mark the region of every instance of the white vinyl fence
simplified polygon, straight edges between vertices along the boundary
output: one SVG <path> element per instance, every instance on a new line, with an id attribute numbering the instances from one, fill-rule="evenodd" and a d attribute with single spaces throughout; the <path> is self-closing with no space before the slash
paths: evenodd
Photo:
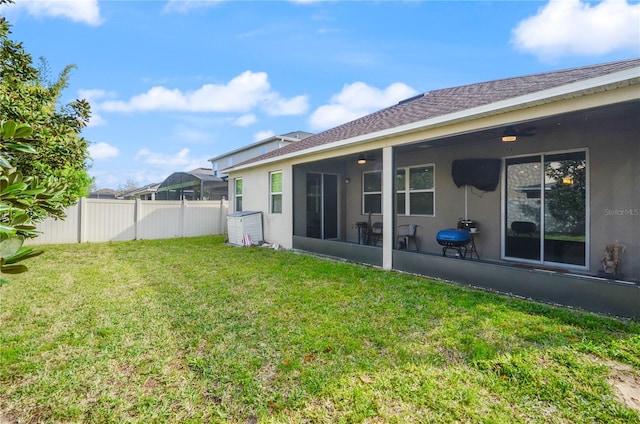
<path id="1" fill-rule="evenodd" d="M 29 240 L 30 244 L 99 242 L 189 237 L 226 234 L 226 218 L 228 210 L 228 201 L 154 201 L 132 200 L 111 200 L 82 198 L 77 204 L 67 209 L 65 220 L 55 220 L 50 218 L 38 224 L 36 229 L 42 233 L 37 238 Z"/>

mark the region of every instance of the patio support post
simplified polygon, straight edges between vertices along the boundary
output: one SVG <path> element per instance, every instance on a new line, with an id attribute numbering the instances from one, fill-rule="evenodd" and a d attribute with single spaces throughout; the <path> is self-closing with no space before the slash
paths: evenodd
<path id="1" fill-rule="evenodd" d="M 390 270 L 394 267 L 392 261 L 393 251 L 394 215 L 393 207 L 394 203 L 394 184 L 395 180 L 394 173 L 394 154 L 393 147 L 384 147 L 382 153 L 383 170 L 382 171 L 382 201 L 383 223 L 383 269 Z"/>

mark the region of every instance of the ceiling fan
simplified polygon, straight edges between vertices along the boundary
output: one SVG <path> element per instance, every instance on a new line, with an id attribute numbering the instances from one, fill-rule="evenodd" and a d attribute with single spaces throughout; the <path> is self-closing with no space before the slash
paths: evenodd
<path id="1" fill-rule="evenodd" d="M 360 164 L 364 164 L 370 161 L 374 161 L 377 159 L 375 155 L 373 154 L 363 155 L 365 154 L 360 154 L 357 159 L 357 163 Z"/>
<path id="2" fill-rule="evenodd" d="M 507 126 L 504 131 L 502 135 L 502 142 L 512 142 L 516 141 L 518 137 L 530 137 L 536 135 L 535 131 L 536 127 L 533 126 L 525 127 L 521 129 L 517 129 L 513 126 Z"/>

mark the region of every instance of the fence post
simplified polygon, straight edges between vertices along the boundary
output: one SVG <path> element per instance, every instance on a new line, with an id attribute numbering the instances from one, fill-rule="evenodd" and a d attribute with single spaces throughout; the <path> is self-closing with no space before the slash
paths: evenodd
<path id="1" fill-rule="evenodd" d="M 135 201 L 134 212 L 134 224 L 135 232 L 134 239 L 136 240 L 140 240 L 140 227 L 141 205 L 141 200 L 137 197 Z"/>
<path id="2" fill-rule="evenodd" d="M 181 223 L 181 232 L 180 236 L 181 238 L 185 237 L 186 213 L 186 201 L 184 197 L 182 198 L 181 207 L 181 211 L 180 215 Z"/>
<path id="3" fill-rule="evenodd" d="M 220 202 L 220 206 L 218 211 L 219 215 L 219 225 L 216 233 L 221 235 L 226 234 L 226 223 L 225 219 L 226 217 L 224 203 L 225 205 L 225 200 L 221 198 Z"/>
<path id="4" fill-rule="evenodd" d="M 86 242 L 87 235 L 87 214 L 88 216 L 87 209 L 87 198 L 82 197 L 80 200 L 78 206 L 78 220 L 79 218 L 78 227 L 78 242 L 82 243 Z"/>

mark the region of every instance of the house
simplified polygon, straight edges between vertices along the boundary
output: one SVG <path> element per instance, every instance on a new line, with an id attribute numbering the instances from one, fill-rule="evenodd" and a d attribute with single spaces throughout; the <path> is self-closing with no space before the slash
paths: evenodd
<path id="1" fill-rule="evenodd" d="M 294 131 L 286 134 L 268 137 L 264 139 L 254 143 L 209 159 L 212 164 L 213 174 L 223 178 L 227 176 L 224 169 L 272 151 L 308 137 L 314 134 L 302 131 Z"/>
<path id="2" fill-rule="evenodd" d="M 153 183 L 141 187 L 132 189 L 122 193 L 118 197 L 125 200 L 155 200 L 158 187 L 160 186 L 160 183 Z"/>
<path id="3" fill-rule="evenodd" d="M 156 200 L 219 200 L 227 198 L 228 185 L 227 180 L 214 175 L 211 169 L 207 168 L 197 168 L 187 172 L 177 172 L 173 173 L 168 177 L 157 187 L 156 194 Z"/>
<path id="4" fill-rule="evenodd" d="M 115 190 L 106 188 L 104 189 L 100 189 L 90 192 L 88 198 L 103 199 L 116 199 L 117 197 L 117 193 Z"/>
<path id="5" fill-rule="evenodd" d="M 505 293 L 626 317 L 640 317 L 640 93 L 640 58 L 434 90 L 228 168 L 231 207 L 264 212 L 264 239 L 281 246 L 417 274 L 441 278 Z M 626 246 L 618 275 L 604 274 L 602 259 L 606 247 L 617 241 Z M 459 245 L 446 250 L 439 231 L 459 228 L 475 229 L 463 246 L 475 247 L 473 257 Z M 399 233 L 402 225 L 417 225 L 413 244 Z M 382 232 L 374 237 L 366 237 L 375 222 Z"/>

